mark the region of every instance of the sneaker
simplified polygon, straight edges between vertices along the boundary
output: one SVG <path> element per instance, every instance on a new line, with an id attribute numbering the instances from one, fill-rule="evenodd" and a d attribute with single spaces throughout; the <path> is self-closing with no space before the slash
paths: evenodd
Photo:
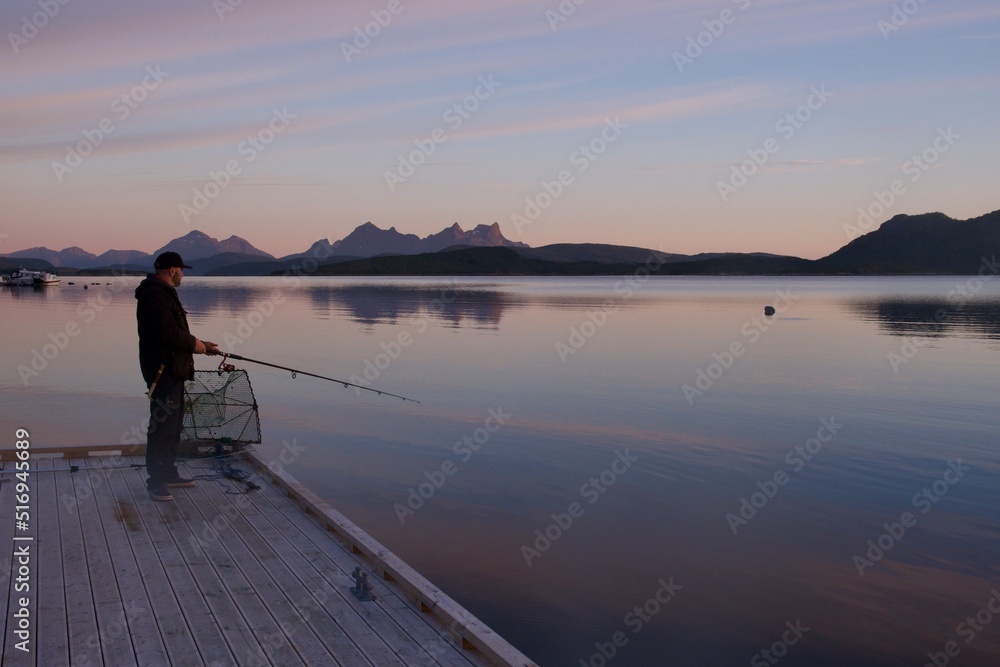
<path id="1" fill-rule="evenodd" d="M 168 491 L 164 485 L 160 484 L 151 485 L 147 486 L 150 497 L 154 500 L 159 501 L 169 501 L 173 500 L 172 494 Z"/>
<path id="2" fill-rule="evenodd" d="M 171 481 L 166 483 L 165 486 L 168 488 L 185 488 L 194 487 L 196 484 L 195 480 L 187 478 L 182 477 L 178 475 L 178 476 Z"/>

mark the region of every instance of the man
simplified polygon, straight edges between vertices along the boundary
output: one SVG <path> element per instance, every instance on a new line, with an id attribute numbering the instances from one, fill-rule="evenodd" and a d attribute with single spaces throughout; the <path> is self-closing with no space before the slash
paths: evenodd
<path id="1" fill-rule="evenodd" d="M 147 433 L 146 463 L 148 492 L 154 500 L 165 501 L 174 499 L 169 488 L 193 487 L 195 482 L 180 476 L 175 464 L 183 423 L 183 402 L 184 382 L 194 378 L 193 354 L 219 353 L 216 343 L 200 340 L 190 333 L 185 311 L 180 302 L 175 288 L 181 284 L 184 269 L 189 269 L 178 253 L 168 251 L 159 255 L 154 262 L 155 274 L 149 274 L 136 290 L 140 365 L 150 399 L 150 421 Z"/>

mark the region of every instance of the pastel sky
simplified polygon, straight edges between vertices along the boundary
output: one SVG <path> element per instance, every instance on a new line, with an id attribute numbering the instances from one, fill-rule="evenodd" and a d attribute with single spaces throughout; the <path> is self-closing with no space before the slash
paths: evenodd
<path id="1" fill-rule="evenodd" d="M 880 211 L 877 193 L 892 192 L 877 223 L 899 213 L 939 211 L 963 220 L 998 209 L 995 160 L 1000 153 L 1000 5 L 994 0 L 714 0 L 563 0 L 533 1 L 377 0 L 333 3 L 321 0 L 3 0 L 0 14 L 0 253 L 31 247 L 151 250 L 196 228 L 219 239 L 235 234 L 276 256 L 303 251 L 320 238 L 337 240 L 365 221 L 424 236 L 457 222 L 465 229 L 498 221 L 506 237 L 536 246 L 559 242 L 616 243 L 680 252 L 763 251 L 815 258 L 832 252 L 850 240 L 844 225 L 857 225 L 859 207 Z M 744 162 L 745 179 L 732 171 Z"/>

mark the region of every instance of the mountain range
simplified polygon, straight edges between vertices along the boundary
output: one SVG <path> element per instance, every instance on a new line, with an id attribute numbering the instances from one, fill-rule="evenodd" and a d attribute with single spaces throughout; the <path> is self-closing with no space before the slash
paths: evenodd
<path id="1" fill-rule="evenodd" d="M 287 256 L 284 260 L 312 257 L 371 257 L 390 254 L 407 255 L 436 252 L 456 245 L 477 247 L 488 246 L 527 248 L 527 244 L 509 241 L 503 235 L 497 222 L 490 225 L 480 225 L 466 233 L 457 222 L 440 232 L 421 238 L 414 234 L 402 234 L 394 226 L 384 231 L 369 221 L 359 226 L 343 239 L 332 243 L 325 239 L 318 240 L 305 252 Z"/>
<path id="2" fill-rule="evenodd" d="M 372 275 L 590 275 L 604 273 L 627 273 L 651 262 L 656 265 L 655 273 L 719 275 L 809 274 L 975 274 L 1000 251 L 1000 210 L 962 222 L 940 213 L 898 215 L 818 261 L 765 253 L 708 253 L 685 255 L 636 247 L 605 244 L 554 244 L 535 248 L 505 239 L 497 223 L 464 231 L 457 223 L 425 238 L 365 222 L 339 241 L 320 240 L 303 252 L 276 258 L 235 235 L 221 241 L 195 230 L 147 254 L 137 250 L 109 250 L 98 256 L 75 246 L 58 251 L 37 247 L 0 256 L 0 267 L 55 268 L 65 275 L 119 271 L 142 273 L 150 271 L 154 256 L 166 250 L 178 251 L 193 268 L 190 275 L 272 275 L 298 269 L 308 257 L 321 260 L 315 274 Z"/>
<path id="3" fill-rule="evenodd" d="M 130 265 L 142 265 L 150 268 L 154 258 L 166 250 L 178 251 L 186 261 L 208 258 L 223 253 L 233 253 L 269 259 L 275 259 L 272 255 L 258 249 L 247 241 L 235 235 L 220 241 L 199 231 L 192 231 L 184 236 L 173 240 L 151 253 L 135 250 L 108 250 L 99 256 L 75 246 L 56 251 L 43 247 L 30 248 L 0 256 L 10 259 L 38 259 L 46 261 L 54 267 L 71 267 L 81 269 L 89 269 L 99 267 L 114 267 Z"/>
<path id="4" fill-rule="evenodd" d="M 59 251 L 38 247 L 1 255 L 9 260 L 39 259 L 57 268 L 70 267 L 78 269 L 112 268 L 132 270 L 149 269 L 157 255 L 167 250 L 178 252 L 194 269 L 191 273 L 197 275 L 226 265 L 276 259 L 273 255 L 254 247 L 251 243 L 235 235 L 221 241 L 195 230 L 166 244 L 150 253 L 137 250 L 110 250 L 98 255 L 74 246 Z M 516 248 L 528 248 L 526 244 L 510 241 L 504 237 L 498 224 L 480 225 L 469 231 L 464 231 L 457 222 L 438 233 L 421 238 L 414 234 L 402 234 L 394 226 L 384 231 L 369 221 L 359 226 L 343 239 L 331 243 L 328 239 L 321 239 L 303 252 L 285 256 L 278 261 L 291 261 L 308 257 L 361 258 L 387 254 L 415 254 L 439 251 L 451 246 L 498 246 Z"/>

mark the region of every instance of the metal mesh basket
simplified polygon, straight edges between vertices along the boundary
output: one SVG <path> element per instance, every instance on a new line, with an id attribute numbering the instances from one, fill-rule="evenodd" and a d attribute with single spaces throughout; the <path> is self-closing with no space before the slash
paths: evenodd
<path id="1" fill-rule="evenodd" d="M 249 444 L 256 444 L 261 442 L 258 408 L 246 370 L 196 370 L 194 379 L 185 383 L 183 428 L 179 453 L 186 454 L 198 454 L 212 450 L 235 451 Z"/>

